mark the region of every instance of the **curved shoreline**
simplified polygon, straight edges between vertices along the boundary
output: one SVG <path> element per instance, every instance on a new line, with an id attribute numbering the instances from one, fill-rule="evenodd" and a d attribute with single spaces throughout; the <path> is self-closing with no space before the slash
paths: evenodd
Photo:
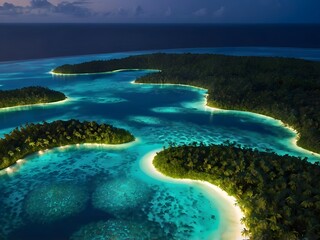
<path id="1" fill-rule="evenodd" d="M 294 133 L 295 137 L 291 139 L 291 143 L 293 146 L 301 151 L 311 154 L 315 156 L 320 157 L 320 153 L 317 153 L 304 148 L 300 147 L 297 143 L 300 137 L 300 133 L 297 130 L 283 122 L 282 120 L 278 119 L 265 115 L 253 112 L 237 110 L 220 109 L 220 108 L 213 107 L 208 105 L 208 101 L 207 99 L 209 94 L 207 93 L 208 89 L 200 87 L 184 84 L 160 83 L 162 84 L 156 83 L 137 83 L 135 79 L 134 81 L 129 82 L 132 84 L 137 84 L 141 85 L 145 84 L 150 85 L 155 85 L 159 86 L 163 85 L 172 86 L 179 86 L 188 87 L 200 90 L 203 90 L 207 92 L 203 95 L 204 97 L 204 107 L 203 105 L 205 112 L 208 108 L 211 112 L 212 111 L 231 112 L 243 114 L 252 115 L 252 116 L 274 121 L 279 123 L 279 125 L 280 125 L 288 130 L 293 133 Z"/>
<path id="2" fill-rule="evenodd" d="M 56 105 L 64 104 L 72 100 L 71 98 L 67 97 L 66 99 L 58 101 L 45 103 L 39 103 L 31 104 L 21 105 L 9 107 L 0 108 L 0 113 L 3 112 L 13 111 L 20 110 L 26 110 L 26 108 L 34 107 L 38 107 L 50 105 L 53 105 L 58 104 Z"/>
<path id="3" fill-rule="evenodd" d="M 320 157 L 320 153 L 317 153 L 299 146 L 297 143 L 300 137 L 300 133 L 295 129 L 291 126 L 283 122 L 282 120 L 278 119 L 265 115 L 253 112 L 237 110 L 231 110 L 221 109 L 209 106 L 207 103 L 207 99 L 208 95 L 207 93 L 205 96 L 205 108 L 210 110 L 213 111 L 231 111 L 237 113 L 245 114 L 250 115 L 268 120 L 271 120 L 279 123 L 279 125 L 293 133 L 296 136 L 290 140 L 291 144 L 300 151 L 304 152 Z"/>
<path id="4" fill-rule="evenodd" d="M 160 71 L 162 70 L 154 69 L 118 69 L 116 70 L 108 71 L 104 72 L 90 73 L 57 73 L 52 70 L 49 72 L 48 73 L 52 75 L 63 76 L 70 76 L 93 75 L 111 74 L 120 72 L 133 71 L 147 71 L 145 70 L 152 71 Z"/>
<path id="5" fill-rule="evenodd" d="M 42 155 L 52 150 L 57 149 L 66 149 L 74 147 L 82 147 L 80 146 L 92 148 L 95 147 L 110 149 L 124 149 L 129 148 L 138 143 L 140 139 L 139 138 L 135 138 L 135 140 L 127 143 L 117 144 L 106 144 L 90 143 L 76 144 L 72 144 L 56 147 L 50 149 L 42 150 L 32 153 L 28 155 L 24 158 L 16 161 L 15 164 L 11 165 L 6 168 L 0 170 L 0 176 L 6 174 L 11 174 L 17 171 L 20 165 L 25 163 L 27 162 L 27 158 L 35 154 Z"/>
<path id="6" fill-rule="evenodd" d="M 156 169 L 153 164 L 153 160 L 157 152 L 162 149 L 157 149 L 159 150 L 154 150 L 145 155 L 140 162 L 140 167 L 145 173 L 151 177 L 164 182 L 186 184 L 197 186 L 210 195 L 210 200 L 214 202 L 215 206 L 223 213 L 223 218 L 220 219 L 219 229 L 214 231 L 210 235 L 210 239 L 233 240 L 241 240 L 246 238 L 242 235 L 242 231 L 245 227 L 240 221 L 244 216 L 239 206 L 236 205 L 236 199 L 233 197 L 228 195 L 227 193 L 217 186 L 212 184 L 205 181 L 198 180 L 184 179 L 180 179 L 172 178 L 163 174 Z"/>
<path id="7" fill-rule="evenodd" d="M 279 119 L 273 118 L 269 116 L 253 112 L 237 110 L 234 110 L 222 109 L 210 106 L 209 107 L 207 99 L 208 97 L 208 89 L 201 87 L 194 86 L 186 84 L 158 83 L 139 83 L 135 81 L 137 80 L 134 80 L 129 83 L 134 84 L 142 84 L 155 85 L 162 86 L 160 85 L 175 86 L 179 86 L 188 87 L 200 90 L 207 91 L 204 95 L 204 110 L 210 109 L 208 110 L 213 111 L 233 111 L 231 112 L 253 115 L 253 116 L 267 119 L 277 121 L 283 127 L 295 134 L 295 137 L 290 141 L 293 146 L 301 151 L 320 157 L 320 153 L 317 153 L 299 146 L 297 143 L 300 137 L 300 133 L 297 130 L 283 122 L 283 121 Z M 103 74 L 110 74 L 118 72 L 129 71 L 141 71 L 145 70 L 156 71 L 160 71 L 162 70 L 154 69 L 117 69 L 119 70 L 107 71 L 109 72 L 89 73 L 69 74 L 57 73 L 53 72 L 53 70 L 49 72 L 50 74 L 63 76 L 64 75 L 68 76 L 77 75 L 82 75 Z"/>

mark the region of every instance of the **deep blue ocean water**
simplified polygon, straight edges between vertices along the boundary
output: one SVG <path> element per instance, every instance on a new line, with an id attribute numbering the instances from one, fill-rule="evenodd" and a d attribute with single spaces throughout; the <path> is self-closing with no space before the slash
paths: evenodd
<path id="1" fill-rule="evenodd" d="M 0 41 L 20 47 L 1 47 L 1 59 L 8 60 L 24 58 L 46 58 L 42 59 L 4 62 L 0 63 L 0 89 L 9 89 L 33 85 L 45 86 L 64 92 L 68 97 L 68 102 L 39 106 L 14 108 L 0 111 L 0 138 L 20 124 L 74 118 L 109 123 L 129 130 L 138 138 L 135 143 L 116 148 L 83 145 L 58 148 L 32 155 L 10 169 L 0 171 L 0 239 L 24 240 L 28 239 L 94 239 L 100 236 L 104 239 L 185 239 L 220 239 L 222 235 L 230 230 L 228 226 L 234 219 L 226 219 L 227 214 L 221 206 L 219 197 L 210 195 L 196 184 L 188 184 L 159 181 L 145 172 L 142 163 L 146 155 L 165 146 L 170 142 L 185 143 L 200 141 L 207 143 L 221 143 L 228 140 L 261 150 L 270 149 L 278 153 L 310 158 L 310 162 L 320 161 L 320 157 L 298 147 L 294 143 L 295 133 L 283 127 L 281 122 L 255 114 L 233 111 L 212 110 L 205 107 L 205 90 L 181 86 L 145 85 L 131 83 L 138 77 L 146 74 L 148 70 L 74 76 L 55 76 L 48 73 L 56 66 L 67 63 L 75 63 L 97 59 L 107 59 L 124 57 L 135 54 L 148 53 L 160 51 L 133 51 L 141 49 L 175 47 L 180 49 L 160 50 L 166 52 L 216 53 L 233 55 L 294 57 L 320 61 L 320 51 L 317 33 L 310 39 L 311 29 L 300 26 L 287 31 L 295 35 L 298 28 L 306 34 L 290 41 L 285 46 L 285 39 L 271 35 L 276 47 L 262 47 L 267 40 L 257 33 L 268 30 L 272 32 L 275 26 L 266 26 L 262 30 L 253 26 L 238 28 L 238 40 L 220 36 L 221 48 L 216 46 L 209 34 L 207 38 L 190 35 L 190 26 L 183 31 L 191 38 L 181 39 L 181 29 L 177 30 L 176 41 L 169 41 L 174 33 L 165 35 L 167 40 L 159 40 L 159 30 L 147 37 L 128 44 L 134 37 L 155 31 L 149 25 L 137 26 L 142 29 L 150 27 L 149 31 L 132 32 L 131 38 L 127 37 L 115 47 L 111 44 L 115 36 L 101 29 L 112 28 L 108 25 L 96 25 L 91 32 L 83 32 L 76 35 L 71 26 L 47 25 L 28 26 L 14 25 L 12 29 L 7 25 L 0 25 L 1 31 Z M 91 48 L 97 39 L 90 37 L 94 35 L 113 39 L 109 45 L 107 41 L 99 41 L 100 46 L 112 48 Z M 256 47 L 230 47 L 254 44 L 245 32 L 255 31 Z M 77 55 L 98 52 L 109 51 L 113 53 L 51 58 L 47 58 L 54 55 Z M 197 31 L 204 33 L 209 27 L 222 30 L 222 26 L 201 26 Z M 25 33 L 26 46 L 16 38 L 23 33 Z M 121 32 L 128 29 L 128 25 L 122 25 L 113 31 Z M 231 35 L 235 33 L 232 26 L 228 26 Z M 68 39 L 68 35 L 73 35 L 73 45 Z M 173 26 L 162 26 L 164 32 Z M 69 29 L 62 35 L 62 29 Z M 278 26 L 278 32 L 284 26 Z M 208 44 L 214 48 L 205 48 Z M 115 52 L 126 50 L 132 52 Z M 200 40 L 207 43 L 201 45 Z"/>
<path id="2" fill-rule="evenodd" d="M 161 49 L 184 48 L 241 47 L 255 46 L 256 47 L 283 47 L 306 48 L 320 48 L 320 25 L 293 24 L 289 25 L 281 24 L 275 25 L 269 24 L 248 25 L 218 24 L 106 24 L 0 24 L 0 61 L 5 61 L 23 59 L 35 59 L 51 57 L 116 52 Z"/>

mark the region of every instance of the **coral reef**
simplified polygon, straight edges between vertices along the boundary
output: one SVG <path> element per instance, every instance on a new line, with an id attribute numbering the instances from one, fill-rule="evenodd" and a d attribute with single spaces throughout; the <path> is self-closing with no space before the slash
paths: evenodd
<path id="1" fill-rule="evenodd" d="M 138 206 L 142 206 L 145 201 L 147 200 L 150 193 L 150 190 L 146 184 L 137 180 L 125 178 L 119 178 L 104 182 L 96 188 L 93 194 L 92 199 L 93 206 L 98 209 L 111 213 L 115 214 L 126 211 L 131 208 L 135 208 Z"/>
<path id="2" fill-rule="evenodd" d="M 143 240 L 156 239 L 169 239 L 171 238 L 166 238 L 156 225 L 151 223 L 145 222 L 147 223 L 141 223 L 132 221 L 114 220 L 107 221 L 102 221 L 94 223 L 91 223 L 83 227 L 73 234 L 70 239 L 73 240 L 112 240 L 135 239 Z"/>
<path id="3" fill-rule="evenodd" d="M 27 215 L 30 220 L 43 223 L 47 223 L 55 221 L 75 214 L 81 212 L 85 208 L 88 198 L 87 192 L 85 188 L 73 184 L 67 183 L 54 183 L 56 184 L 42 186 L 32 191 L 27 197 L 25 204 L 25 210 Z"/>

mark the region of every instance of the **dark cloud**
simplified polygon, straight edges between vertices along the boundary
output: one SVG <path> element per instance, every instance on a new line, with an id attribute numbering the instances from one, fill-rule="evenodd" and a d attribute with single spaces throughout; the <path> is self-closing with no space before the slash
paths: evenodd
<path id="1" fill-rule="evenodd" d="M 0 5 L 0 14 L 9 15 L 13 15 L 22 14 L 24 9 L 23 7 L 17 6 L 16 6 L 13 4 L 5 2 L 1 7 Z"/>
<path id="2" fill-rule="evenodd" d="M 134 13 L 135 16 L 140 16 L 144 14 L 144 12 L 143 8 L 139 5 L 135 8 Z"/>
<path id="3" fill-rule="evenodd" d="M 92 13 L 88 8 L 81 6 L 82 4 L 83 6 L 84 2 L 77 1 L 79 2 L 71 2 L 73 3 L 68 2 L 64 2 L 60 3 L 55 7 L 54 11 L 58 13 L 62 13 L 67 15 L 71 15 L 80 17 L 84 17 L 92 15 Z"/>
<path id="4" fill-rule="evenodd" d="M 73 4 L 78 5 L 91 4 L 92 4 L 92 2 L 83 0 L 84 1 L 74 1 Z"/>
<path id="5" fill-rule="evenodd" d="M 31 0 L 30 5 L 30 7 L 31 9 L 36 8 L 42 8 L 47 9 L 54 8 L 54 5 L 53 5 L 49 2 L 46 0 Z"/>
<path id="6" fill-rule="evenodd" d="M 132 19 L 132 17 L 136 17 L 137 18 L 141 16 L 145 16 L 146 12 L 139 4 L 138 6 L 131 8 L 120 8 L 104 13 L 104 16 L 115 17 L 120 17 L 123 19 Z"/>
<path id="7" fill-rule="evenodd" d="M 84 17 L 90 16 L 94 13 L 84 5 L 90 3 L 87 1 L 77 1 L 71 2 L 65 1 L 58 4 L 54 5 L 47 0 L 31 0 L 29 6 L 23 7 L 8 3 L 7 2 L 0 6 L 0 14 L 13 15 L 22 14 L 27 16 L 36 15 L 52 15 L 61 14 L 69 16 Z"/>
<path id="8" fill-rule="evenodd" d="M 5 11 L 10 11 L 16 8 L 17 7 L 13 4 L 5 2 L 1 7 L 0 5 L 0 10 Z"/>
<path id="9" fill-rule="evenodd" d="M 50 0 L 21 0 L 21 5 L 19 0 L 6 0 L 7 2 L 0 6 L 0 13 L 1 21 L 14 22 L 28 20 L 38 22 L 44 21 L 47 22 L 53 21 L 66 22 L 70 21 L 113 22 L 180 22 L 245 23 L 283 23 L 294 22 L 301 23 L 305 22 L 316 23 L 320 23 L 320 0 L 217 0 L 203 0 L 199 1 L 193 0 L 176 1 L 170 0 L 83 0 L 62 0 L 58 1 Z M 10 4 L 10 2 L 16 2 L 16 4 Z"/>

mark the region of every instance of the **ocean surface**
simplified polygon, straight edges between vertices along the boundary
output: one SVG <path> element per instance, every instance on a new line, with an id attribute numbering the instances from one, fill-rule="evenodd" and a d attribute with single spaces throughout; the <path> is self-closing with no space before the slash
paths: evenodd
<path id="1" fill-rule="evenodd" d="M 54 67 L 67 63 L 75 63 L 97 59 L 107 59 L 123 57 L 135 54 L 156 52 L 160 50 L 154 50 L 53 58 L 34 60 L 4 62 L 0 64 L 0 89 L 9 89 L 33 85 L 40 85 L 64 92 L 68 97 L 68 101 L 55 104 L 0 110 L 0 138 L 16 127 L 25 123 L 71 119 L 92 120 L 125 128 L 132 132 L 138 139 L 135 143 L 116 148 L 91 145 L 72 146 L 65 148 L 58 148 L 33 154 L 9 169 L 0 171 L 0 239 L 22 240 L 33 239 L 59 240 L 70 239 L 91 239 L 95 236 L 108 237 L 112 239 L 187 239 L 191 240 L 204 239 L 220 239 L 223 233 L 228 231 L 228 222 L 225 218 L 226 214 L 217 201 L 207 192 L 195 184 L 172 183 L 157 180 L 143 170 L 140 164 L 146 155 L 156 150 L 160 150 L 170 142 L 185 143 L 200 141 L 207 143 L 221 143 L 227 140 L 262 150 L 271 149 L 280 154 L 287 154 L 308 158 L 310 162 L 320 161 L 320 157 L 296 146 L 294 142 L 296 134 L 283 126 L 281 122 L 262 116 L 245 112 L 214 110 L 205 107 L 205 97 L 206 91 L 190 87 L 160 85 L 132 84 L 135 79 L 149 72 L 145 70 L 75 76 L 54 76 L 49 73 Z M 320 50 L 298 48 L 227 47 L 223 48 L 202 48 L 161 50 L 165 52 L 219 53 L 232 55 L 283 56 L 320 60 Z"/>
<path id="2" fill-rule="evenodd" d="M 0 24 L 0 61 L 6 61 L 24 59 L 35 59 L 52 57 L 115 52 L 162 49 L 185 48 L 240 47 L 246 47 L 250 46 L 261 47 L 283 47 L 306 48 L 320 48 L 320 25 L 306 25 L 302 24 L 298 25 L 266 25 L 261 24 L 257 25 L 189 24 Z"/>

